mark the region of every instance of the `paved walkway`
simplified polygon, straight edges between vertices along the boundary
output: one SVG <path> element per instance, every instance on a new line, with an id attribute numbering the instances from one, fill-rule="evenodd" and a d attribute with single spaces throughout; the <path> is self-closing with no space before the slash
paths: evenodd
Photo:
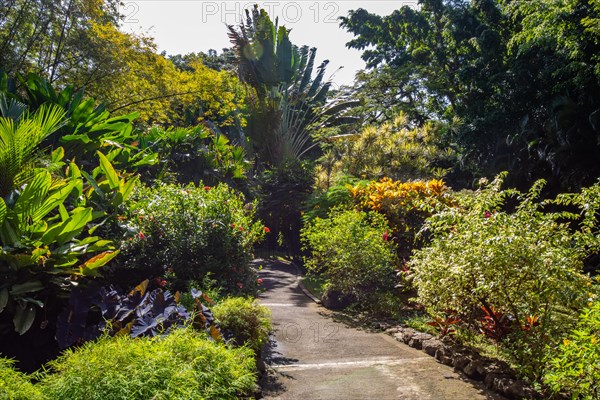
<path id="1" fill-rule="evenodd" d="M 307 400 L 330 399 L 348 400 L 357 399 L 455 400 L 504 399 L 500 396 L 489 393 L 479 384 L 469 380 L 422 352 L 399 343 L 385 333 L 373 333 L 349 327 L 328 317 L 328 310 L 316 304 L 303 294 L 297 283 L 297 270 L 293 265 L 278 261 L 257 260 L 264 267 L 260 273 L 266 291 L 259 296 L 259 301 L 272 310 L 274 334 L 270 344 L 266 350 L 266 362 L 272 372 L 263 387 L 264 399 L 300 399 Z"/>

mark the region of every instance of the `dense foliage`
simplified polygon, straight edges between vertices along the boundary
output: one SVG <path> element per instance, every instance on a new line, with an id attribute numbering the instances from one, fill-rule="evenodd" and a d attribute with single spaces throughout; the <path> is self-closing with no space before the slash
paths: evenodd
<path id="1" fill-rule="evenodd" d="M 4 358 L 0 358 L 0 398 L 8 400 L 19 400 L 44 399 L 45 397 L 40 389 L 34 386 L 28 376 L 14 369 L 14 361 Z"/>
<path id="2" fill-rule="evenodd" d="M 366 101 L 365 113 L 376 118 L 392 118 L 400 110 L 417 126 L 431 120 L 449 122 L 445 135 L 457 148 L 466 166 L 477 174 L 494 174 L 504 170 L 515 171 L 512 178 L 523 185 L 535 178 L 549 178 L 553 188 L 575 188 L 593 183 L 600 171 L 595 160 L 599 159 L 598 102 L 600 78 L 597 23 L 600 10 L 599 2 L 578 0 L 514 2 L 499 0 L 457 1 L 421 0 L 418 8 L 402 7 L 388 16 L 378 16 L 360 8 L 342 19 L 341 26 L 356 36 L 347 45 L 363 52 L 369 71 L 362 74 L 357 84 L 358 94 Z"/>
<path id="3" fill-rule="evenodd" d="M 133 285 L 147 278 L 166 277 L 174 289 L 185 290 L 188 282 L 192 280 L 201 282 L 209 273 L 228 291 L 251 291 L 256 288 L 256 273 L 248 266 L 253 244 L 264 236 L 264 226 L 255 220 L 255 204 L 245 201 L 244 197 L 224 184 L 212 187 L 190 185 L 183 187 L 171 184 L 160 184 L 153 188 L 142 187 L 133 194 L 120 218 L 126 237 L 123 243 L 120 264 L 111 270 L 117 282 Z"/>
<path id="4" fill-rule="evenodd" d="M 416 252 L 410 262 L 412 276 L 418 291 L 418 301 L 426 306 L 434 315 L 443 316 L 449 310 L 496 341 L 518 364 L 524 373 L 538 378 L 543 370 L 547 346 L 555 344 L 573 324 L 576 313 L 586 302 L 590 281 L 583 273 L 583 261 L 589 253 L 583 241 L 597 246 L 597 232 L 582 231 L 574 233 L 568 221 L 577 216 L 564 212 L 547 212 L 538 201 L 544 182 L 538 182 L 526 193 L 510 190 L 501 190 L 502 177 L 498 177 L 494 182 L 474 193 L 459 197 L 459 205 L 433 215 L 427 222 L 426 228 L 433 236 L 431 243 Z M 596 209 L 586 209 L 586 218 L 595 218 Z"/>
<path id="5" fill-rule="evenodd" d="M 368 213 L 352 210 L 337 209 L 332 211 L 327 219 L 316 218 L 311 224 L 302 229 L 302 239 L 311 256 L 305 259 L 305 265 L 309 272 L 320 274 L 325 277 L 331 290 L 337 291 L 349 296 L 362 307 L 367 308 L 380 296 L 393 291 L 395 282 L 395 269 L 397 262 L 392 242 L 386 237 L 389 227 L 384 217 L 374 212 Z"/>
<path id="6" fill-rule="evenodd" d="M 231 349 L 208 340 L 204 335 L 191 329 L 179 329 L 165 337 L 131 339 L 127 336 L 105 337 L 96 342 L 89 342 L 76 350 L 68 350 L 60 357 L 49 365 L 50 373 L 46 374 L 38 385 L 49 399 L 113 399 L 132 398 L 136 399 L 165 398 L 208 399 L 212 398 L 233 399 L 252 393 L 255 387 L 255 363 L 250 350 L 245 348 Z"/>
<path id="7" fill-rule="evenodd" d="M 383 177 L 379 182 L 373 181 L 366 183 L 359 183 L 350 189 L 353 200 L 359 209 L 378 212 L 384 215 L 390 226 L 389 238 L 398 246 L 398 253 L 401 258 L 406 261 L 414 248 L 418 247 L 423 243 L 417 239 L 417 234 L 421 229 L 427 217 L 444 205 L 452 202 L 448 194 L 448 189 L 443 181 L 438 180 L 405 182 L 395 181 Z"/>
<path id="8" fill-rule="evenodd" d="M 266 307 L 261 305 L 255 300 L 247 298 L 237 297 L 230 297 L 219 302 L 211 309 L 224 335 L 230 335 L 234 343 L 239 346 L 245 345 L 259 354 L 264 346 L 268 341 L 268 337 L 272 327 L 270 320 L 270 310 Z"/>
<path id="9" fill-rule="evenodd" d="M 600 347 L 598 343 L 600 339 L 600 303 L 596 300 L 583 310 L 580 316 L 578 325 L 559 346 L 557 352 L 548 360 L 548 370 L 544 377 L 545 382 L 556 392 L 567 392 L 572 394 L 572 398 L 591 400 L 599 397 L 600 379 Z"/>

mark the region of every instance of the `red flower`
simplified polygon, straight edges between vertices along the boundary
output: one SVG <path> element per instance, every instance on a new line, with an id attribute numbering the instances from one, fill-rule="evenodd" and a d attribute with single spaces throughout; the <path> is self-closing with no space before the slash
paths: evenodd
<path id="1" fill-rule="evenodd" d="M 237 282 L 237 284 L 236 284 L 239 289 L 242 289 L 244 286 L 242 282 Z"/>
<path id="2" fill-rule="evenodd" d="M 230 225 L 234 228 L 237 226 L 235 225 L 237 224 L 233 223 Z"/>
<path id="3" fill-rule="evenodd" d="M 144 233 L 142 232 L 141 231 L 138 235 L 139 239 L 143 240 L 147 238 L 146 237 Z"/>
<path id="4" fill-rule="evenodd" d="M 382 238 L 384 241 L 388 241 L 389 237 L 389 233 L 388 230 L 386 230 L 382 237 Z"/>
<path id="5" fill-rule="evenodd" d="M 262 278 L 258 278 L 257 281 L 258 284 L 261 284 L 263 282 Z"/>
<path id="6" fill-rule="evenodd" d="M 162 288 L 163 288 L 167 285 L 167 281 L 165 279 L 158 277 L 155 280 L 156 284 Z"/>
<path id="7" fill-rule="evenodd" d="M 265 226 L 263 229 L 265 233 L 270 233 L 270 229 L 269 228 Z"/>
<path id="8" fill-rule="evenodd" d="M 205 186 L 204 189 L 208 191 L 209 190 L 211 190 L 211 187 L 209 186 Z"/>
<path id="9" fill-rule="evenodd" d="M 484 213 L 484 217 L 486 218 L 490 218 L 492 214 L 488 211 L 486 210 Z"/>
<path id="10" fill-rule="evenodd" d="M 239 231 L 244 231 L 244 228 L 240 226 L 238 227 Z"/>

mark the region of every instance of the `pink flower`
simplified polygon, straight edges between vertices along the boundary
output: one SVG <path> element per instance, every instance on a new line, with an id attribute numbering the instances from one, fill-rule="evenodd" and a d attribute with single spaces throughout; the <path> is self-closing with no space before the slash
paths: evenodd
<path id="1" fill-rule="evenodd" d="M 484 217 L 486 218 L 490 218 L 492 214 L 488 211 L 486 210 L 484 213 Z"/>
<path id="2" fill-rule="evenodd" d="M 388 241 L 389 237 L 389 232 L 390 231 L 386 230 L 382 237 L 382 238 L 384 241 Z"/>
<path id="3" fill-rule="evenodd" d="M 237 282 L 236 286 L 240 289 L 242 289 L 244 286 L 242 282 Z"/>
<path id="4" fill-rule="evenodd" d="M 257 281 L 258 284 L 262 284 L 263 281 L 262 278 L 258 278 Z"/>

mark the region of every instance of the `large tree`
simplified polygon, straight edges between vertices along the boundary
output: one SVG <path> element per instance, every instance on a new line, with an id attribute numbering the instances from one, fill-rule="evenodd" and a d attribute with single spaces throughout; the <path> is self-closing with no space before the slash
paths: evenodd
<path id="1" fill-rule="evenodd" d="M 351 11 L 348 17 L 342 18 L 341 26 L 356 36 L 347 46 L 362 50 L 368 69 L 358 82 L 364 96 L 373 103 L 371 114 L 388 116 L 375 102 L 404 111 L 417 125 L 429 120 L 443 120 L 449 123 L 446 133 L 462 153 L 462 158 L 477 174 L 493 174 L 505 168 L 515 172 L 512 176 L 524 181 L 537 177 L 551 178 L 556 188 L 568 188 L 589 183 L 600 174 L 600 166 L 596 161 L 600 156 L 599 134 L 596 123 L 600 101 L 598 58 L 598 1 L 563 0 L 518 2 L 494 0 L 422 0 L 418 9 L 404 7 L 387 16 L 373 15 L 362 9 Z"/>

